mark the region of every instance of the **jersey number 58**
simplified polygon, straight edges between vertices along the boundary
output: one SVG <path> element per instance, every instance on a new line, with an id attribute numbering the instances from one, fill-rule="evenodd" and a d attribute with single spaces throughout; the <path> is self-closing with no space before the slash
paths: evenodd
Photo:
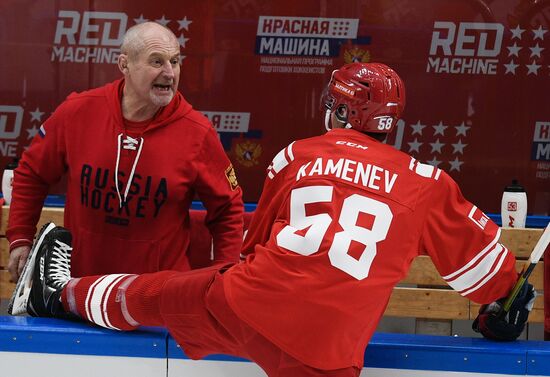
<path id="1" fill-rule="evenodd" d="M 337 220 L 343 230 L 335 233 L 328 254 L 331 265 L 360 280 L 368 277 L 371 265 L 377 253 L 377 243 L 385 240 L 393 218 L 391 210 L 387 204 L 368 197 L 357 194 L 353 194 L 344 199 L 340 213 Z M 329 227 L 334 220 L 328 213 L 322 213 L 310 216 L 306 215 L 305 205 L 310 203 L 333 202 L 333 186 L 308 186 L 295 189 L 291 192 L 289 225 L 285 226 L 275 238 L 279 246 L 301 255 L 308 256 L 318 252 Z M 358 260 L 348 253 L 352 240 L 365 245 L 365 249 Z M 364 213 L 372 215 L 374 219 L 371 229 L 365 228 L 356 224 L 360 213 Z M 304 235 L 295 234 L 296 232 L 308 228 Z"/>

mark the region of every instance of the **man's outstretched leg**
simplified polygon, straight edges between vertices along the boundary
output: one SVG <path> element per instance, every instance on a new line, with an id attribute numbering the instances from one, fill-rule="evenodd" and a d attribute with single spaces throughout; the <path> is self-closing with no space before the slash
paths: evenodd
<path id="1" fill-rule="evenodd" d="M 103 327 L 116 330 L 132 330 L 139 326 L 163 326 L 164 322 L 160 313 L 161 290 L 167 279 L 181 273 L 174 271 L 162 271 L 142 275 L 116 274 L 78 278 L 70 280 L 62 291 L 61 296 L 64 311 L 72 314 Z"/>
<path id="2" fill-rule="evenodd" d="M 9 313 L 15 315 L 26 312 L 32 316 L 64 318 L 72 318 L 76 316 L 107 328 L 122 330 L 131 330 L 140 325 L 153 326 L 163 325 L 160 313 L 160 293 L 165 280 L 180 273 L 173 271 L 166 271 L 141 275 L 119 274 L 87 277 L 70 279 L 71 236 L 68 230 L 50 223 L 44 226 L 38 236 L 9 305 Z M 127 309 L 132 306 L 132 313 Z"/>

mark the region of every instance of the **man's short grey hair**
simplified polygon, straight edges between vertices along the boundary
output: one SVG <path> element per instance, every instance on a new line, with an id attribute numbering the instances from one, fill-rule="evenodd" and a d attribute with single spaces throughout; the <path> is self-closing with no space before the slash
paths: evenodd
<path id="1" fill-rule="evenodd" d="M 164 29 L 170 33 L 176 43 L 178 43 L 177 38 L 173 32 L 167 27 L 158 23 L 154 22 L 145 22 L 133 26 L 128 29 L 125 34 L 120 48 L 122 54 L 128 55 L 129 59 L 132 59 L 139 55 L 139 52 L 144 49 L 143 33 L 154 25 L 158 26 Z"/>

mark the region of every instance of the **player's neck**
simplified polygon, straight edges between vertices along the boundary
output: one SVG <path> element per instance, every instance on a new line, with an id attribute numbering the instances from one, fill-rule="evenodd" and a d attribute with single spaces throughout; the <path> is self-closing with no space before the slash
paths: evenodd
<path id="1" fill-rule="evenodd" d="M 121 103 L 121 107 L 123 118 L 135 122 L 139 122 L 147 120 L 153 118 L 160 108 L 160 106 L 155 105 L 149 102 L 146 102 L 136 97 L 126 93 L 124 93 Z"/>

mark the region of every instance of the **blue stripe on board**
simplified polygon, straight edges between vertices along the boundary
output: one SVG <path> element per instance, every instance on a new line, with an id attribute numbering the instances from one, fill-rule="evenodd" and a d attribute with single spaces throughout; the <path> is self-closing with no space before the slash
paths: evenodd
<path id="1" fill-rule="evenodd" d="M 526 228 L 543 228 L 547 226 L 550 222 L 550 216 L 545 216 L 531 215 L 526 217 Z M 502 226 L 502 220 L 500 214 L 487 214 L 491 220 L 493 220 L 498 226 Z"/>
<path id="2" fill-rule="evenodd" d="M 373 337 L 365 355 L 365 367 L 419 370 L 436 370 L 458 372 L 495 373 L 518 375 L 550 376 L 550 343 L 538 341 L 493 342 L 477 338 L 377 333 Z M 79 322 L 73 322 L 44 318 L 0 316 L 0 351 L 105 356 L 184 359 L 189 359 L 176 344 L 163 328 L 147 328 L 133 332 L 116 332 Z M 242 362 L 248 362 L 243 358 L 225 355 L 210 355 L 204 360 Z"/>
<path id="3" fill-rule="evenodd" d="M 550 216 L 528 215 L 526 221 L 526 228 L 544 228 L 550 221 Z M 54 207 L 59 208 L 64 207 L 65 203 L 65 195 L 48 195 L 44 203 L 45 206 L 50 207 Z M 198 210 L 206 210 L 201 201 L 193 201 L 191 205 L 191 209 Z M 500 226 L 502 225 L 501 218 L 501 214 L 487 214 L 496 224 Z M 245 212 L 252 212 L 256 209 L 257 203 L 244 203 Z"/>
<path id="4" fill-rule="evenodd" d="M 168 339 L 168 358 L 173 359 L 185 359 L 189 360 L 190 358 L 186 355 L 173 338 L 169 334 Z M 250 362 L 249 360 L 244 358 L 233 356 L 221 354 L 215 354 L 213 355 L 209 355 L 203 358 L 203 360 L 221 361 L 242 362 Z"/>
<path id="5" fill-rule="evenodd" d="M 546 342 L 546 350 L 528 350 L 527 355 L 527 363 L 528 375 L 537 376 L 550 376 L 550 342 Z"/>
<path id="6" fill-rule="evenodd" d="M 44 202 L 44 206 L 48 207 L 61 208 L 65 206 L 65 202 L 66 198 L 65 195 L 48 195 L 45 200 Z"/>
<path id="7" fill-rule="evenodd" d="M 191 209 L 196 210 L 206 210 L 206 209 L 202 203 L 203 202 L 197 201 L 193 201 L 191 205 Z M 256 203 L 244 203 L 244 208 L 245 212 L 252 212 L 256 209 L 257 205 Z"/>
<path id="8" fill-rule="evenodd" d="M 131 357 L 154 358 L 166 358 L 166 344 L 167 330 L 160 328 L 147 328 L 143 330 L 132 332 L 118 332 L 101 328 L 87 323 L 66 321 L 46 318 L 0 316 L 0 351 L 84 355 Z"/>
<path id="9" fill-rule="evenodd" d="M 544 342 L 525 341 L 509 342 L 494 342 L 483 339 L 474 338 L 401 334 L 388 334 L 376 333 L 370 343 L 365 354 L 365 367 L 423 370 L 435 370 L 461 372 L 494 373 L 525 375 L 527 366 L 526 360 L 528 348 L 544 348 Z"/>
<path id="10" fill-rule="evenodd" d="M 483 373 L 500 373 L 510 375 L 525 375 L 550 376 L 550 343 L 531 341 L 501 342 L 494 342 L 483 339 L 424 335 L 375 333 L 365 353 L 365 367 L 399 369 L 441 371 Z M 189 359 L 176 344 L 172 337 L 168 338 L 168 353 L 170 359 Z M 210 355 L 205 360 L 241 362 L 248 360 L 238 357 L 223 355 Z"/>

